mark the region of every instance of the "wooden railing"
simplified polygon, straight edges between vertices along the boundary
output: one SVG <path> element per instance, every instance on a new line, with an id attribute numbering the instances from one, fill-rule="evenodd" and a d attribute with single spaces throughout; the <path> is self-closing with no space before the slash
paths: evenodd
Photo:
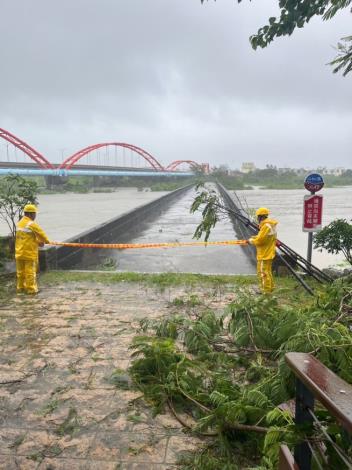
<path id="1" fill-rule="evenodd" d="M 321 425 L 314 412 L 314 403 L 316 399 L 335 419 L 338 425 L 342 428 L 344 433 L 352 434 L 352 386 L 339 377 L 313 356 L 309 354 L 292 352 L 285 355 L 286 362 L 296 377 L 295 424 L 300 425 L 312 424 L 317 428 Z M 313 457 L 316 461 L 316 468 L 331 468 L 328 462 L 321 464 L 321 459 L 316 454 L 311 442 L 307 439 L 296 446 L 293 457 L 287 446 L 280 446 L 279 470 L 311 470 Z M 324 438 L 336 452 L 342 464 L 337 470 L 352 469 L 352 463 L 345 451 L 335 443 L 321 426 L 320 431 L 324 434 Z M 324 453 L 321 446 L 320 451 Z"/>

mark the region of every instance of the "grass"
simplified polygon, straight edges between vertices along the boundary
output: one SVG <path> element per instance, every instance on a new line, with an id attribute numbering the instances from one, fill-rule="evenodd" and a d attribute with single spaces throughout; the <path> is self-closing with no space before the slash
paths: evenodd
<path id="1" fill-rule="evenodd" d="M 56 286 L 60 284 L 79 283 L 110 284 L 125 283 L 143 283 L 147 285 L 164 289 L 168 287 L 186 286 L 193 287 L 199 286 L 213 288 L 220 288 L 225 285 L 228 287 L 248 287 L 257 285 L 257 279 L 255 275 L 210 275 L 198 274 L 176 273 L 147 274 L 130 272 L 120 273 L 115 272 L 49 271 L 40 275 L 39 283 L 42 290 L 47 286 Z M 306 292 L 297 282 L 293 277 L 275 277 L 276 287 L 275 296 L 279 298 L 282 303 L 287 303 L 293 300 L 298 302 L 302 301 L 306 302 L 309 296 Z M 15 294 L 15 275 L 0 276 L 0 302 L 6 301 Z M 191 306 L 197 299 L 186 298 L 175 300 L 175 304 L 184 302 Z M 309 279 L 309 285 L 314 289 L 318 290 L 325 287 Z"/>
<path id="2" fill-rule="evenodd" d="M 3 274 L 1 275 L 0 276 L 0 302 L 4 302 L 5 303 L 12 295 L 15 291 L 15 275 L 13 274 Z"/>
<path id="3" fill-rule="evenodd" d="M 85 282 L 105 285 L 110 284 L 125 283 L 143 283 L 147 285 L 163 289 L 176 286 L 185 286 L 194 287 L 199 286 L 213 288 L 220 288 L 225 285 L 229 287 L 248 287 L 257 285 L 257 280 L 255 275 L 248 275 L 244 276 L 234 275 L 212 275 L 172 273 L 152 274 L 148 274 L 128 272 L 124 273 L 101 272 L 49 271 L 40 275 L 39 283 L 42 290 L 47 286 L 56 286 L 60 284 Z M 280 298 L 281 302 L 286 304 L 292 300 L 298 302 L 302 301 L 306 302 L 309 297 L 304 289 L 291 277 L 275 277 L 276 285 L 275 296 Z M 5 302 L 15 295 L 15 276 L 0 276 L 0 302 Z M 175 304 L 184 302 L 191 306 L 197 299 L 190 299 L 183 298 L 175 300 Z M 309 280 L 309 285 L 314 289 L 319 290 L 322 286 L 314 281 Z"/>
<path id="4" fill-rule="evenodd" d="M 77 412 L 75 408 L 70 408 L 68 412 L 68 414 L 64 421 L 59 425 L 55 431 L 56 434 L 60 436 L 69 435 L 72 437 L 80 428 L 80 420 Z"/>
<path id="5" fill-rule="evenodd" d="M 92 354 L 91 358 L 94 362 L 103 361 L 107 358 L 104 358 L 106 357 L 100 356 L 96 353 Z"/>
<path id="6" fill-rule="evenodd" d="M 51 400 L 37 413 L 40 415 L 44 416 L 44 417 L 53 412 L 58 408 L 59 404 L 60 403 L 58 399 L 55 398 Z"/>
<path id="7" fill-rule="evenodd" d="M 59 445 L 55 444 L 54 444 L 50 446 L 45 446 L 44 449 L 36 451 L 29 455 L 27 458 L 36 462 L 39 464 L 47 457 L 56 457 L 61 454 L 63 450 Z M 49 468 L 53 468 L 51 467 L 46 467 Z"/>
<path id="8" fill-rule="evenodd" d="M 127 418 L 128 420 L 129 421 L 135 424 L 145 423 L 145 418 L 139 414 L 137 413 L 133 414 L 129 414 Z"/>
<path id="9" fill-rule="evenodd" d="M 97 272 L 51 271 L 43 274 L 40 279 L 41 285 L 57 285 L 57 283 L 76 282 L 89 282 L 109 284 L 124 282 L 144 282 L 150 285 L 163 286 L 194 285 L 199 283 L 209 285 L 233 284 L 240 285 L 250 285 L 257 281 L 254 276 L 209 275 L 195 274 L 170 273 L 154 274 L 148 274 L 129 272 L 123 273 Z"/>
<path id="10" fill-rule="evenodd" d="M 257 279 L 255 275 L 248 275 L 244 276 L 234 275 L 211 275 L 179 273 L 145 274 L 141 273 L 125 272 L 127 273 L 93 272 L 55 271 L 50 271 L 41 275 L 40 280 L 41 287 L 57 285 L 61 283 L 82 282 L 89 282 L 106 285 L 126 282 L 131 283 L 143 283 L 163 289 L 169 287 L 185 285 L 195 287 L 195 286 L 212 287 L 214 288 L 223 286 L 246 287 L 257 285 Z M 305 290 L 291 277 L 275 277 L 276 286 L 275 295 L 281 299 L 284 304 L 292 300 L 297 301 L 306 301 L 309 297 Z M 309 280 L 309 285 L 314 289 L 319 290 L 323 286 L 313 281 Z M 182 299 L 184 302 L 191 303 L 193 299 Z"/>
<path id="11" fill-rule="evenodd" d="M 26 437 L 26 434 L 22 434 L 16 437 L 16 438 L 9 446 L 10 449 L 14 449 L 17 450 L 17 449 L 24 441 Z"/>
<path id="12" fill-rule="evenodd" d="M 178 307 L 182 306 L 194 307 L 201 304 L 201 302 L 198 296 L 194 294 L 191 294 L 188 298 L 182 297 L 177 297 L 172 300 L 171 304 L 174 306 Z"/>
<path id="13" fill-rule="evenodd" d="M 120 389 L 127 390 L 130 388 L 129 376 L 127 375 L 127 371 L 118 368 L 114 370 L 114 371 L 108 379 L 108 383 L 113 384 L 116 388 Z"/>

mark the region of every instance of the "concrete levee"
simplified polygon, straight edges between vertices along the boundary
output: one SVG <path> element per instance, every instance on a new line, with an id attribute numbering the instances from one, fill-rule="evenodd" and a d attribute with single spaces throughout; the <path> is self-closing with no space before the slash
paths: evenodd
<path id="1" fill-rule="evenodd" d="M 217 183 L 217 187 L 220 194 L 224 202 L 225 207 L 232 211 L 240 214 L 248 218 L 248 216 L 236 194 L 234 194 L 236 201 L 234 199 L 224 187 L 219 183 Z M 241 239 L 248 239 L 256 233 L 249 227 L 239 220 L 236 216 L 229 213 L 230 218 L 237 236 Z M 251 261 L 256 265 L 256 249 L 252 246 L 246 246 L 245 251 L 245 253 L 249 256 Z"/>
<path id="2" fill-rule="evenodd" d="M 156 218 L 184 193 L 191 189 L 193 185 L 189 185 L 174 191 L 138 208 L 98 225 L 67 240 L 65 242 L 78 243 L 128 243 L 143 228 L 143 224 Z M 89 261 L 97 255 L 98 250 L 83 248 L 62 247 L 58 246 L 45 249 L 40 252 L 40 267 L 42 271 L 50 269 L 68 269 L 74 266 L 89 264 Z M 104 253 L 109 256 L 108 248 Z"/>
<path id="3" fill-rule="evenodd" d="M 218 189 L 223 199 L 225 206 L 236 213 L 248 218 L 249 214 L 244 209 L 236 193 L 232 197 L 226 189 L 221 184 L 217 183 Z M 257 234 L 257 232 L 243 221 L 240 220 L 234 215 L 229 214 L 231 220 L 235 230 L 239 237 L 243 239 L 248 239 L 252 236 Z M 273 269 L 276 275 L 285 275 L 289 274 L 287 266 L 282 259 L 283 257 L 289 265 L 293 268 L 297 267 L 294 258 L 285 256 L 287 255 L 281 255 L 274 258 Z M 246 247 L 246 252 L 250 257 L 253 264 L 257 264 L 256 257 L 256 250 L 254 246 Z"/>

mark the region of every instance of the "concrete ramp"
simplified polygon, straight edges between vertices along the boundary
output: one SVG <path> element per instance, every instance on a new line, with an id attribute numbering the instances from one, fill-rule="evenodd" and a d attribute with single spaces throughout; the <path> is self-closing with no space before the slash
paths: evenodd
<path id="1" fill-rule="evenodd" d="M 215 274 L 242 274 L 246 275 L 255 273 L 253 261 L 250 256 L 250 251 L 248 247 L 235 246 L 192 246 L 194 247 L 131 249 L 122 250 L 62 247 L 52 248 L 41 253 L 41 269 L 100 270 L 114 270 L 122 272 L 134 272 L 157 273 L 161 272 Z M 196 194 L 195 189 L 190 186 L 177 190 L 147 204 L 95 227 L 66 241 L 77 243 L 144 243 L 189 242 L 193 241 L 193 235 L 202 218 L 200 213 L 191 214 L 190 209 Z M 238 237 L 230 220 L 219 221 L 212 233 L 209 241 L 222 241 L 243 238 L 241 233 Z"/>
<path id="2" fill-rule="evenodd" d="M 108 257 L 111 261 L 111 264 L 116 263 L 116 270 L 121 272 L 128 271 L 152 273 L 161 272 L 177 272 L 211 274 L 255 274 L 254 266 L 247 252 L 248 247 L 232 246 L 209 246 L 207 247 L 191 247 L 146 249 L 110 250 L 108 254 L 105 250 L 99 250 L 98 259 L 84 257 L 85 261 L 72 267 L 75 269 L 102 269 Z M 194 188 L 180 194 L 178 198 L 173 200 L 172 203 L 161 209 L 158 215 L 153 214 L 135 229 L 133 236 L 127 241 L 130 243 L 187 242 L 191 241 L 196 227 L 201 220 L 201 214 L 190 214 L 190 208 L 195 196 Z M 237 239 L 231 221 L 225 220 L 219 222 L 212 232 L 210 241 Z M 112 240 L 109 242 L 118 242 L 118 240 Z"/>

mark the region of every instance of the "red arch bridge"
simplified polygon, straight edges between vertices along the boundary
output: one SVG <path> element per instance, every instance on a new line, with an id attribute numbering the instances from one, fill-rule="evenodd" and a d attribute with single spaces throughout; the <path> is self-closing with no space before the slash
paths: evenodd
<path id="1" fill-rule="evenodd" d="M 9 174 L 56 176 L 76 175 L 93 176 L 190 176 L 198 172 L 208 174 L 209 170 L 209 163 L 198 163 L 192 160 L 177 160 L 164 167 L 152 154 L 142 148 L 132 144 L 121 142 L 107 142 L 91 145 L 80 150 L 65 158 L 63 156 L 66 149 L 61 149 L 61 163 L 52 163 L 42 154 L 22 140 L 4 129 L 0 128 L 0 140 L 5 142 L 0 147 L 0 175 Z"/>

